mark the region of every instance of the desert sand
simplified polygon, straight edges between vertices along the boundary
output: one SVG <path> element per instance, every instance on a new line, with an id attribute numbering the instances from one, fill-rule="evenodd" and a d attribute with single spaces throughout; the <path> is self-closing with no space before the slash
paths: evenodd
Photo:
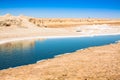
<path id="1" fill-rule="evenodd" d="M 113 44 L 105 46 L 99 47 L 94 47 L 83 50 L 79 50 L 73 53 L 62 55 L 57 57 L 53 59 L 49 59 L 44 61 L 39 62 L 35 64 L 28 65 L 4 70 L 0 70 L 0 80 L 51 80 L 120 80 L 120 52 L 120 43 L 116 43 L 118 44 Z M 90 18 L 82 19 L 77 19 L 71 18 L 63 19 L 53 18 L 55 19 L 43 18 L 36 18 L 24 16 L 13 16 L 9 14 L 8 14 L 4 16 L 0 16 L 0 44 L 6 43 L 12 41 L 28 39 L 43 38 L 49 38 L 70 37 L 76 37 L 105 35 L 113 35 L 120 34 L 120 19 L 94 19 Z"/>
<path id="2" fill-rule="evenodd" d="M 43 61 L 35 63 L 37 64 L 32 64 L 30 65 L 13 68 L 5 70 L 1 70 L 0 73 L 0 79 L 3 80 L 20 80 L 18 79 L 25 80 L 120 80 L 120 47 L 120 43 L 115 43 L 117 44 L 113 44 L 99 47 L 93 47 L 83 50 L 79 50 L 73 53 L 69 54 L 67 54 L 55 57 L 54 59 L 50 59 Z"/>
<path id="3" fill-rule="evenodd" d="M 21 15 L 19 16 L 15 16 L 8 14 L 7 14 L 3 16 L 0 16 L 0 43 L 3 43 L 11 41 L 20 40 L 27 38 L 27 39 L 40 38 L 40 37 L 43 38 L 43 37 L 45 38 L 59 36 L 59 37 L 72 36 L 88 36 L 101 35 L 120 34 L 120 19 L 98 19 L 88 18 L 84 19 L 66 18 L 37 18 L 29 17 Z"/>

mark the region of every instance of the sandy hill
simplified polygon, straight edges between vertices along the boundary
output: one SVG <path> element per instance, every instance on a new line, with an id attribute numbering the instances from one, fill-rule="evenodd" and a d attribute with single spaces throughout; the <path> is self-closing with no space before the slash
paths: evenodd
<path id="1" fill-rule="evenodd" d="M 28 21 L 29 18 L 25 16 L 22 15 L 18 16 L 14 16 L 10 14 L 7 14 L 3 16 L 0 16 L 0 27 L 28 27 L 29 25 L 33 25 L 33 26 L 35 25 Z"/>
<path id="2" fill-rule="evenodd" d="M 88 25 L 103 24 L 114 25 L 120 25 L 120 19 L 105 19 L 85 18 L 84 19 L 80 18 L 36 18 L 24 16 L 22 15 L 18 16 L 14 16 L 10 14 L 7 14 L 3 16 L 0 16 L 0 27 L 8 27 L 12 26 L 13 28 L 13 26 L 20 27 L 28 27 L 32 26 L 43 27 L 48 27 L 52 28 L 59 27 L 68 27 L 72 26 L 73 28 L 73 26 Z"/>

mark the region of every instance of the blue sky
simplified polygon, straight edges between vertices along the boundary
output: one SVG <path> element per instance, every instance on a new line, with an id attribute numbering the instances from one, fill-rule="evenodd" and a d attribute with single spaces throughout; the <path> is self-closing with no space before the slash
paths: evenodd
<path id="1" fill-rule="evenodd" d="M 3 15 L 7 13 L 10 13 L 14 15 L 19 15 L 21 14 L 29 16 L 38 17 L 65 17 L 69 18 L 70 17 L 75 18 L 73 17 L 77 18 L 86 17 L 84 18 L 90 17 L 99 18 L 97 17 L 104 18 L 120 18 L 120 0 L 0 0 L 0 15 Z"/>

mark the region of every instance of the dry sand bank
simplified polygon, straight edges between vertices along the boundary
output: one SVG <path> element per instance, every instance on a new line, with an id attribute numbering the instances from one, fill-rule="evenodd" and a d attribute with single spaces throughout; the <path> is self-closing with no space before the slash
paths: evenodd
<path id="1" fill-rule="evenodd" d="M 5 44 L 6 43 L 18 41 L 29 40 L 43 39 L 56 38 L 69 38 L 82 37 L 88 37 L 101 36 L 105 36 L 109 35 L 107 36 L 114 35 L 120 35 L 120 33 L 112 33 L 110 34 L 98 34 L 84 35 L 68 35 L 60 36 L 62 35 L 56 36 L 40 36 L 26 37 L 19 37 L 13 38 L 9 38 L 2 40 L 0 40 L 0 44 Z"/>
<path id="2" fill-rule="evenodd" d="M 19 38 L 31 37 L 46 36 L 46 37 L 49 36 L 84 36 L 98 35 L 109 34 L 119 34 L 120 32 L 120 19 L 97 19 L 88 18 L 84 19 L 66 18 L 35 18 L 24 16 L 13 16 L 9 14 L 8 14 L 4 16 L 0 16 L 0 42 L 7 41 L 9 40 L 10 41 L 14 39 Z"/>
<path id="3" fill-rule="evenodd" d="M 4 28 L 0 28 L 0 43 L 10 42 L 11 41 L 22 40 L 27 39 L 40 38 L 61 37 L 74 37 L 87 36 L 102 35 L 111 35 L 120 34 L 120 26 L 115 27 L 117 26 L 100 25 L 95 25 L 87 26 L 89 25 L 85 25 L 83 26 L 70 27 L 62 28 L 45 28 L 35 27 L 31 26 L 27 28 L 10 27 Z"/>
<path id="4" fill-rule="evenodd" d="M 12 26 L 25 27 L 31 26 L 31 25 L 35 27 L 35 26 L 40 27 L 54 28 L 69 27 L 77 26 L 80 25 L 78 26 L 87 25 L 95 25 L 108 24 L 110 26 L 120 26 L 120 19 L 106 19 L 102 18 L 104 19 L 96 18 L 38 18 L 23 16 L 13 16 L 9 14 L 7 14 L 3 16 L 0 16 L 0 26 L 3 27 L 8 27 Z"/>
<path id="5" fill-rule="evenodd" d="M 71 54 L 63 55 L 59 57 L 53 59 L 47 60 L 30 65 L 20 67 L 12 69 L 2 70 L 0 72 L 0 80 L 51 80 L 120 80 L 120 43 L 116 43 L 118 44 L 113 44 L 105 46 L 99 47 L 90 48 L 80 51 L 75 52 Z M 69 19 L 60 19 L 54 18 L 56 19 L 35 18 L 23 16 L 13 16 L 8 14 L 4 16 L 0 16 L 0 44 L 12 41 L 23 40 L 33 39 L 38 38 L 50 38 L 71 37 L 92 36 L 99 35 L 109 35 L 120 34 L 120 19 Z"/>
<path id="6" fill-rule="evenodd" d="M 25 80 L 120 80 L 120 47 L 120 43 L 116 43 L 118 44 L 114 44 L 98 47 L 93 47 L 83 50 L 77 51 L 71 54 L 68 54 L 57 57 L 53 59 L 46 60 L 41 62 L 39 62 L 35 64 L 24 66 L 11 69 L 3 70 L 0 71 L 0 79 L 5 80 L 20 80 L 18 79 Z"/>

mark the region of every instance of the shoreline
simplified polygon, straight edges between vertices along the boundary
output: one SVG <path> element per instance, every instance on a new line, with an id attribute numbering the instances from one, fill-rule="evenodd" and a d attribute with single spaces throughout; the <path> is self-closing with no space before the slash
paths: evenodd
<path id="1" fill-rule="evenodd" d="M 62 38 L 72 38 L 85 37 L 89 37 L 102 36 L 107 36 L 120 35 L 120 33 L 116 33 L 118 34 L 98 34 L 90 35 L 86 35 L 72 36 L 44 36 L 30 37 L 16 38 L 9 40 L 5 40 L 7 41 L 0 42 L 0 45 L 11 42 L 19 41 L 26 40 L 38 39 L 43 38 L 49 39 Z M 92 47 L 89 47 L 85 48 L 79 49 L 73 52 L 64 53 L 62 54 L 56 55 L 52 58 L 44 59 L 37 61 L 34 63 L 32 64 L 35 64 L 41 62 L 47 61 L 47 60 L 56 58 L 62 56 L 71 54 L 75 52 L 81 51 L 89 48 L 93 48 Z M 6 69 L 1 69 L 4 70 L 13 69 L 26 66 L 29 65 L 33 65 L 31 64 L 26 64 L 28 65 L 23 65 L 14 67 L 10 67 Z M 117 41 L 112 44 L 120 43 L 119 39 L 118 41 Z M 104 46 L 106 45 L 101 45 Z M 109 43 L 108 45 L 110 45 Z M 1 70 L 0 69 L 0 71 L 1 71 Z"/>
<path id="2" fill-rule="evenodd" d="M 60 36 L 37 36 L 31 37 L 27 37 L 13 38 L 8 39 L 10 40 L 5 39 L 7 40 L 0 40 L 0 45 L 3 44 L 11 42 L 21 41 L 26 40 L 39 39 L 49 39 L 53 38 L 51 39 L 58 38 L 73 38 L 77 37 L 75 38 L 80 37 L 88 37 L 101 36 L 109 36 L 116 35 L 120 35 L 120 33 L 111 33 L 107 34 L 98 34 L 84 35 L 74 35 L 68 36 L 70 35 Z"/>
<path id="3" fill-rule="evenodd" d="M 111 79 L 109 80 L 115 79 L 119 79 L 119 73 L 120 69 L 118 69 L 120 64 L 119 63 L 119 58 L 118 56 L 120 55 L 118 51 L 120 50 L 119 47 L 120 43 L 113 43 L 115 44 L 103 45 L 105 46 L 92 47 L 86 48 L 88 49 L 78 50 L 76 51 L 71 53 L 55 56 L 54 58 L 46 60 L 39 61 L 34 64 L 27 65 L 21 66 L 16 67 L 7 69 L 0 70 L 0 78 L 7 80 L 8 78 L 8 76 L 11 80 L 14 79 L 23 79 L 28 80 L 31 78 L 32 80 L 36 80 L 40 79 L 45 80 L 51 78 L 49 79 L 54 79 L 57 77 L 58 79 L 56 80 L 59 80 L 59 77 L 61 77 L 64 79 L 66 79 L 66 77 L 75 80 L 73 79 L 77 80 L 81 79 L 82 80 L 89 79 L 93 80 L 100 79 Z M 41 77 L 39 79 L 39 76 L 43 76 Z M 62 75 L 65 74 L 66 76 Z M 91 52 L 92 50 L 92 54 Z M 89 53 L 91 54 L 88 54 Z M 114 65 L 116 66 L 113 66 Z M 17 72 L 19 73 L 16 73 Z M 81 74 L 82 73 L 84 74 Z M 78 75 L 75 75 L 76 74 Z M 75 76 L 72 76 L 73 75 Z M 23 77 L 24 76 L 26 77 Z M 30 76 L 32 77 L 29 77 Z"/>

